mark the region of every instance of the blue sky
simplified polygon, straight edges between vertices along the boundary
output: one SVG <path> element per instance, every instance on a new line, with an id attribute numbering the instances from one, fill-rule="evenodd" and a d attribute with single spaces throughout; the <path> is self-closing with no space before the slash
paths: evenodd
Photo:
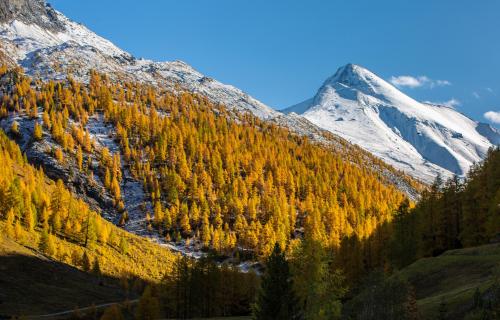
<path id="1" fill-rule="evenodd" d="M 362 65 L 386 79 L 395 81 L 404 92 L 419 100 L 448 103 L 476 120 L 487 121 L 483 115 L 490 110 L 488 119 L 500 121 L 500 1 L 492 0 L 411 0 L 388 1 L 356 0 L 352 1 L 284 0 L 141 0 L 88 0 L 84 1 L 48 0 L 54 7 L 136 56 L 158 60 L 183 60 L 207 75 L 240 88 L 272 107 L 283 108 L 311 97 L 326 78 L 333 74 L 338 67 L 350 62 Z"/>

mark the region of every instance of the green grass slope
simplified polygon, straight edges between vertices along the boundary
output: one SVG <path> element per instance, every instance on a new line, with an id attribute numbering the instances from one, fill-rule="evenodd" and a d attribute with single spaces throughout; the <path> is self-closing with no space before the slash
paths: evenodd
<path id="1" fill-rule="evenodd" d="M 7 318 L 11 315 L 32 315 L 71 310 L 81 307 L 110 302 L 122 301 L 126 299 L 124 290 L 121 288 L 119 280 L 107 277 L 99 279 L 91 274 L 83 272 L 78 269 L 63 263 L 48 258 L 27 247 L 0 235 L 0 319 Z"/>
<path id="2" fill-rule="evenodd" d="M 440 306 L 444 301 L 447 318 L 460 320 L 471 307 L 474 294 L 477 288 L 482 292 L 493 284 L 494 279 L 500 275 L 500 243 L 470 248 L 448 251 L 437 257 L 421 259 L 400 271 L 398 275 L 410 282 L 415 288 L 419 310 L 423 319 L 438 319 Z"/>

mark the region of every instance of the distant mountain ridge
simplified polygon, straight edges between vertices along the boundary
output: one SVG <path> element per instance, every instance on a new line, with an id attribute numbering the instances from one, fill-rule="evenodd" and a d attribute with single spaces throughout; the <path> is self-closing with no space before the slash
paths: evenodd
<path id="1" fill-rule="evenodd" d="M 481 161 L 490 147 L 499 143 L 500 135 L 497 130 L 486 124 L 476 122 L 450 107 L 419 102 L 409 97 L 387 82 L 368 70 L 358 65 L 350 64 L 338 69 L 334 76 L 327 79 L 314 97 L 284 110 L 285 113 L 298 113 L 320 127 L 340 136 L 374 154 L 399 169 L 430 183 L 436 175 L 449 176 L 453 174 L 464 176 L 472 164 Z"/>

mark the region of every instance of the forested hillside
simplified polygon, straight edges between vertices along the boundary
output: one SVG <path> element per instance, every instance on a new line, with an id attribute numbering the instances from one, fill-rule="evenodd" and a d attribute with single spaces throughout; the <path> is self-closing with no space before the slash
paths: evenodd
<path id="1" fill-rule="evenodd" d="M 395 213 L 395 217 L 392 222 L 379 227 L 374 236 L 384 234 L 387 245 L 382 254 L 384 263 L 360 271 L 357 263 L 351 265 L 359 271 L 355 273 L 350 269 L 345 269 L 347 275 L 351 275 L 354 280 L 349 282 L 352 295 L 344 306 L 345 317 L 349 319 L 425 319 L 464 319 L 467 313 L 467 319 L 497 319 L 500 313 L 499 275 L 500 263 L 498 256 L 500 224 L 500 148 L 490 150 L 486 159 L 472 168 L 465 180 L 454 178 L 444 182 L 438 177 L 431 188 L 422 194 L 422 199 L 413 207 L 405 201 Z M 355 242 L 359 246 L 365 247 L 367 243 Z M 342 259 L 342 253 L 338 258 Z"/>
<path id="2" fill-rule="evenodd" d="M 134 83 L 113 83 L 104 75 L 92 72 L 90 83 L 84 84 L 71 80 L 42 82 L 25 77 L 20 71 L 2 67 L 0 73 L 2 86 L 1 123 L 9 135 L 1 135 L 2 163 L 0 185 L 2 223 L 6 237 L 58 261 L 95 274 L 141 282 L 139 293 L 149 283 L 137 307 L 130 311 L 139 319 L 162 315 L 184 317 L 248 314 L 258 291 L 257 302 L 270 310 L 254 312 L 286 312 L 271 306 L 286 302 L 269 297 L 275 286 L 283 286 L 294 305 L 287 311 L 306 319 L 330 319 L 340 317 L 344 300 L 346 317 L 363 319 L 352 306 L 374 297 L 363 292 L 374 283 L 383 283 L 382 291 L 372 291 L 387 303 L 382 309 L 396 307 L 410 317 L 418 313 L 412 285 L 400 280 L 384 280 L 386 276 L 422 257 L 438 255 L 447 250 L 484 244 L 497 238 L 499 229 L 499 149 L 491 150 L 486 160 L 472 169 L 465 181 L 454 179 L 443 183 L 438 179 L 416 205 L 378 173 L 355 159 L 365 157 L 351 148 L 349 154 L 339 153 L 271 123 L 215 105 L 202 96 L 183 92 L 173 93 Z M 245 274 L 222 262 L 223 256 L 238 264 L 242 260 L 266 262 L 260 291 L 254 273 Z M 177 257 L 157 244 L 181 244 L 205 258 L 198 260 Z M 61 177 L 56 183 L 48 179 L 42 169 L 34 169 L 29 162 L 39 165 L 52 177 Z M 155 243 L 131 234 L 117 226 L 152 239 Z M 390 291 L 399 292 L 398 297 L 381 298 Z"/>
<path id="3" fill-rule="evenodd" d="M 319 283 L 331 271 L 338 275 L 338 285 L 343 279 L 331 259 L 345 237 L 367 239 L 377 226 L 392 219 L 393 210 L 407 197 L 377 173 L 353 161 L 358 154 L 335 154 L 329 149 L 251 115 L 230 112 L 200 96 L 186 93 L 174 94 L 133 83 L 113 84 L 104 76 L 93 72 L 89 85 L 81 84 L 71 79 L 58 82 L 43 82 L 25 77 L 20 70 L 0 69 L 2 86 L 1 123 L 13 141 L 2 135 L 5 161 L 2 190 L 5 235 L 14 242 L 27 244 L 35 251 L 81 269 L 117 278 L 135 278 L 142 283 L 160 284 L 144 292 L 143 300 L 162 303 L 157 308 L 147 309 L 144 314 L 164 314 L 179 316 L 249 314 L 258 283 L 252 274 L 244 275 L 228 266 L 219 269 L 216 256 L 196 262 L 188 259 L 174 260 L 174 255 L 155 244 L 120 229 L 103 218 L 162 243 L 182 241 L 195 243 L 197 248 L 223 255 L 255 260 L 267 258 L 277 242 L 282 249 L 295 256 L 297 270 L 323 270 L 319 273 L 305 273 L 297 281 Z M 141 190 L 146 195 L 131 213 L 128 200 Z M 55 183 L 46 178 L 42 169 L 35 170 L 28 162 L 42 166 L 52 178 L 61 178 Z M 130 193 L 127 186 L 136 180 L 141 188 Z M 312 265 L 302 263 L 301 255 L 312 257 Z M 311 246 L 302 246 L 301 241 L 305 234 Z M 341 294 L 331 287 L 336 302 Z M 312 295 L 328 299 L 327 292 Z M 220 280 L 231 278 L 230 284 Z M 304 292 L 305 300 L 311 294 Z"/>
<path id="4" fill-rule="evenodd" d="M 247 250 L 256 257 L 266 257 L 277 241 L 283 249 L 290 239 L 297 237 L 305 230 L 326 246 L 339 247 L 342 238 L 352 236 L 365 240 L 380 224 L 391 220 L 394 211 L 405 198 L 401 192 L 367 167 L 361 167 L 304 138 L 247 114 L 235 115 L 219 105 L 214 105 L 203 97 L 187 93 L 173 94 L 142 85 L 129 83 L 120 84 L 112 83 L 104 76 L 93 72 L 88 86 L 71 80 L 56 82 L 35 82 L 16 71 L 8 71 L 4 68 L 2 81 L 6 84 L 1 109 L 3 117 L 15 115 L 35 119 L 32 135 L 35 140 L 48 133 L 55 143 L 47 152 L 63 167 L 75 162 L 78 171 L 96 181 L 101 181 L 113 201 L 114 211 L 121 215 L 120 224 L 126 226 L 130 218 L 121 193 L 124 166 L 147 192 L 147 203 L 142 211 L 143 227 L 169 241 L 184 238 L 197 243 L 199 247 L 210 248 L 221 254 L 233 254 L 238 247 Z M 98 147 L 88 129 L 89 123 L 96 117 L 101 117 L 112 126 L 112 136 L 119 144 L 119 150 L 110 151 L 107 147 Z M 17 123 L 13 122 L 10 132 L 15 136 Z"/>
<path id="5" fill-rule="evenodd" d="M 415 206 L 405 200 L 396 211 L 394 220 L 379 226 L 368 239 L 346 238 L 341 242 L 340 250 L 326 251 L 306 236 L 298 247 L 290 247 L 291 255 L 287 257 L 277 251 L 269 258 L 257 300 L 256 319 L 354 319 L 361 320 L 392 319 L 396 320 L 435 319 L 497 319 L 500 314 L 500 262 L 499 258 L 500 205 L 500 149 L 491 149 L 485 161 L 472 168 L 466 180 L 451 179 L 444 184 L 439 178 Z M 335 266 L 344 272 L 339 273 Z"/>
<path id="6" fill-rule="evenodd" d="M 396 266 L 400 267 L 409 264 L 418 258 L 438 255 L 447 250 L 476 246 L 500 240 L 500 149 L 490 149 L 487 157 L 483 162 L 472 167 L 465 182 L 455 177 L 445 182 L 438 177 L 430 190 L 424 192 L 421 199 L 413 210 L 405 206 L 400 207 L 394 221 L 393 248 L 392 258 Z"/>
<path id="7" fill-rule="evenodd" d="M 67 190 L 61 180 L 54 182 L 46 177 L 42 169 L 36 169 L 28 164 L 16 143 L 8 138 L 0 128 L 0 231 L 0 261 L 1 265 L 0 318 L 6 315 L 27 315 L 72 310 L 77 307 L 91 307 L 93 303 L 124 302 L 110 307 L 114 312 L 110 319 L 124 313 L 137 319 L 149 319 L 167 311 L 180 316 L 184 314 L 217 315 L 248 314 L 258 283 L 254 273 L 243 273 L 227 265 L 221 268 L 211 259 L 204 259 L 198 264 L 146 239 L 129 233 L 107 221 L 93 211 L 81 200 Z M 165 293 L 160 305 L 156 296 L 151 296 L 151 286 L 160 286 Z M 80 316 L 94 318 L 103 312 L 94 308 L 89 308 Z M 179 297 L 180 291 L 189 293 L 189 297 Z M 137 306 L 127 303 L 129 299 L 135 302 L 139 297 Z M 79 313 L 68 312 L 69 317 Z M 194 298 L 195 292 L 200 299 Z"/>
<path id="8" fill-rule="evenodd" d="M 144 239 L 123 231 L 94 212 L 81 200 L 67 190 L 61 180 L 55 182 L 47 178 L 42 169 L 36 169 L 29 165 L 16 143 L 8 139 L 4 132 L 0 130 L 0 254 L 1 275 L 0 308 L 0 317 L 7 315 L 17 315 L 59 311 L 77 306 L 81 303 L 90 306 L 92 302 L 108 302 L 137 297 L 145 284 L 158 282 L 169 272 L 176 255 Z"/>
<path id="9" fill-rule="evenodd" d="M 170 251 L 161 248 L 145 239 L 133 235 L 120 229 L 90 210 L 86 204 L 68 191 L 60 180 L 56 182 L 48 180 L 41 169 L 36 169 L 29 165 L 15 142 L 9 140 L 4 133 L 0 131 L 0 197 L 0 214 L 2 218 L 3 232 L 5 236 L 34 249 L 54 259 L 89 271 L 94 267 L 99 269 L 103 274 L 119 278 L 135 277 L 150 281 L 160 280 L 168 270 L 175 257 Z"/>

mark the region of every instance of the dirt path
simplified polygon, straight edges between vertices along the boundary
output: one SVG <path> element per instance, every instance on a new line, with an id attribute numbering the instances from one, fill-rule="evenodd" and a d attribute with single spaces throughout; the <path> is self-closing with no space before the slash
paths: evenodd
<path id="1" fill-rule="evenodd" d="M 40 315 L 24 316 L 23 319 L 56 319 L 62 316 L 70 315 L 76 312 L 81 312 L 85 313 L 87 311 L 94 309 L 98 310 L 101 309 L 106 308 L 113 305 L 122 304 L 126 302 L 126 301 L 121 301 L 117 302 L 115 302 L 107 303 L 80 308 L 69 310 L 62 311 L 48 314 Z M 140 300 L 139 299 L 135 299 L 133 300 L 129 300 L 128 303 L 132 303 L 132 304 L 136 303 Z"/>

